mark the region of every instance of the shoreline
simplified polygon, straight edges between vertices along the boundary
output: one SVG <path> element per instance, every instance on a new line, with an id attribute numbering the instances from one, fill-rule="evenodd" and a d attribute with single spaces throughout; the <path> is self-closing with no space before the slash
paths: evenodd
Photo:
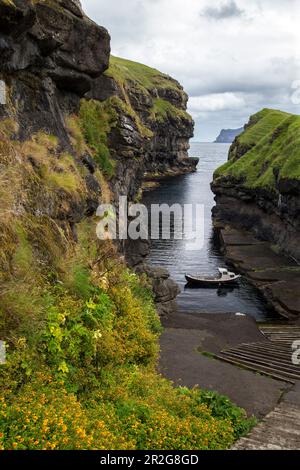
<path id="1" fill-rule="evenodd" d="M 215 358 L 225 348 L 236 347 L 242 343 L 266 341 L 261 333 L 255 320 L 249 316 L 237 316 L 233 314 L 217 314 L 175 313 L 171 316 L 162 320 L 164 331 L 160 340 L 161 351 L 159 369 L 163 376 L 173 381 L 175 385 L 185 386 L 189 388 L 197 387 L 215 392 L 227 396 L 235 403 L 246 410 L 249 416 L 253 415 L 260 419 L 273 410 L 280 401 L 283 395 L 291 390 L 292 386 L 286 382 L 277 380 L 269 376 L 230 364 Z"/>
<path id="2" fill-rule="evenodd" d="M 245 276 L 250 283 L 260 292 L 267 303 L 281 318 L 288 322 L 300 324 L 300 301 L 297 293 L 300 282 L 300 266 L 292 259 L 274 250 L 274 246 L 269 242 L 257 239 L 251 232 L 234 228 L 229 225 L 219 227 L 215 225 L 223 250 L 226 262 L 231 265 Z"/>

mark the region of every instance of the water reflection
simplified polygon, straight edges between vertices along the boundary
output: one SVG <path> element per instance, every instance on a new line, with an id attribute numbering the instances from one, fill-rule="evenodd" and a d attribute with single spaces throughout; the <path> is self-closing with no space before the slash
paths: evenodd
<path id="1" fill-rule="evenodd" d="M 238 312 L 247 313 L 262 321 L 271 316 L 260 294 L 243 278 L 236 287 L 204 288 L 193 288 L 186 286 L 185 273 L 205 275 L 216 275 L 219 267 L 226 267 L 221 251 L 218 237 L 212 226 L 211 210 L 214 205 L 214 197 L 210 188 L 214 170 L 226 161 L 229 147 L 227 144 L 192 144 L 191 155 L 201 157 L 197 173 L 182 176 L 163 181 L 159 187 L 146 193 L 143 201 L 146 205 L 166 203 L 170 205 L 178 203 L 183 204 L 204 204 L 204 216 L 205 221 L 204 230 L 204 247 L 196 251 L 186 251 L 187 239 L 180 240 L 174 239 L 174 234 L 182 233 L 182 227 L 173 223 L 171 230 L 171 240 L 153 240 L 149 260 L 153 265 L 166 267 L 181 288 L 181 293 L 178 298 L 179 307 L 185 311 L 220 313 L 225 312 Z M 157 229 L 161 230 L 161 220 L 160 225 Z"/>

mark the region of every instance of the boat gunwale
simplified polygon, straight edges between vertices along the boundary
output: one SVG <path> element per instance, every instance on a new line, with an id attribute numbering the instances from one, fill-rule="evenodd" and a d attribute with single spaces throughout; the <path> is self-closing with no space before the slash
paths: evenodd
<path id="1" fill-rule="evenodd" d="M 195 283 L 210 284 L 226 284 L 235 282 L 242 277 L 238 274 L 231 278 L 225 279 L 221 277 L 219 278 L 205 278 L 195 277 L 191 275 L 187 274 L 185 276 L 187 282 Z"/>

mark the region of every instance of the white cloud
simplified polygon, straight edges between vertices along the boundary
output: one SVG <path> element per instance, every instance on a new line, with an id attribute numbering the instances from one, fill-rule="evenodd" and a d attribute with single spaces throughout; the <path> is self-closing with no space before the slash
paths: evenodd
<path id="1" fill-rule="evenodd" d="M 245 102 L 244 98 L 233 93 L 229 93 L 219 93 L 204 95 L 196 97 L 191 97 L 189 101 L 189 107 L 191 114 L 195 117 L 197 117 L 205 112 L 211 112 L 227 110 L 239 109 L 245 106 Z"/>
<path id="2" fill-rule="evenodd" d="M 196 139 L 213 139 L 221 127 L 242 126 L 250 114 L 264 107 L 277 107 L 295 112 L 300 112 L 291 99 L 291 83 L 300 77 L 300 59 L 299 54 L 300 30 L 298 26 L 300 9 L 299 0 L 251 0 L 234 0 L 130 0 L 82 0 L 83 5 L 88 14 L 96 21 L 109 29 L 112 37 L 112 50 L 114 54 L 149 64 L 177 78 L 183 85 L 191 96 L 190 109 L 195 114 L 195 102 L 204 107 L 196 120 Z M 214 11 L 216 20 L 212 20 L 212 15 L 202 14 Z"/>

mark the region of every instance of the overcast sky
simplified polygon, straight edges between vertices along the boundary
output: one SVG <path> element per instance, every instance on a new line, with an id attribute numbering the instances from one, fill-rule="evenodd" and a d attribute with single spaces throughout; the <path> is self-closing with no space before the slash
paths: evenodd
<path id="1" fill-rule="evenodd" d="M 235 128 L 243 126 L 250 115 L 264 107 L 278 108 L 300 114 L 300 104 L 292 104 L 292 83 L 300 78 L 299 56 L 300 50 L 300 29 L 299 24 L 300 0 L 86 0 L 82 0 L 83 7 L 91 18 L 108 29 L 112 38 L 112 54 L 147 64 L 173 76 L 181 82 L 190 96 L 189 109 L 196 122 L 195 141 L 212 141 L 222 128 Z"/>

